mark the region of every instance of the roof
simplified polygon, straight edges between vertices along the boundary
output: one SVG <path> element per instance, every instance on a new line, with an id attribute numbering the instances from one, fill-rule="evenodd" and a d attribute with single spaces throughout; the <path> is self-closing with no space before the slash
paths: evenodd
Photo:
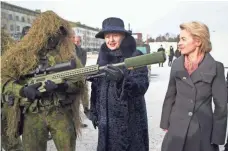
<path id="1" fill-rule="evenodd" d="M 84 24 L 82 24 L 79 22 L 75 22 L 69 21 L 69 23 L 70 23 L 72 27 L 79 27 L 89 29 L 89 30 L 100 31 L 100 29 L 98 28 L 91 27 Z"/>
<path id="2" fill-rule="evenodd" d="M 38 15 L 42 12 L 39 10 L 36 11 L 25 8 L 18 6 L 8 3 L 1 1 L 1 8 L 2 8 L 16 12 L 22 13 L 21 12 L 17 10 L 23 10 L 28 12 L 29 13 L 34 13 L 34 15 Z M 13 9 L 11 9 L 12 6 Z"/>

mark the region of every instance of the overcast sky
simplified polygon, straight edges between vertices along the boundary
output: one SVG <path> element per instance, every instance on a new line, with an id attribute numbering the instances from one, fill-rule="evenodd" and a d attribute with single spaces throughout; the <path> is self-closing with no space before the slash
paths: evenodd
<path id="1" fill-rule="evenodd" d="M 207 24 L 212 33 L 212 31 L 227 33 L 228 35 L 228 1 L 222 1 L 218 2 L 214 1 L 204 1 L 198 2 L 196 1 L 188 2 L 169 0 L 156 1 L 152 0 L 86 0 L 66 0 L 48 1 L 44 0 L 38 1 L 31 0 L 29 1 L 6 1 L 6 2 L 34 10 L 37 9 L 41 9 L 41 11 L 52 10 L 62 17 L 68 20 L 77 22 L 78 21 L 89 26 L 101 28 L 102 21 L 108 17 L 119 17 L 124 20 L 125 24 L 125 28 L 129 29 L 128 28 L 128 23 L 130 23 L 133 30 L 133 32 L 141 32 L 145 35 L 147 34 L 152 37 L 169 32 L 175 34 L 179 33 L 179 24 L 186 21 L 190 21 L 194 20 L 201 21 Z"/>

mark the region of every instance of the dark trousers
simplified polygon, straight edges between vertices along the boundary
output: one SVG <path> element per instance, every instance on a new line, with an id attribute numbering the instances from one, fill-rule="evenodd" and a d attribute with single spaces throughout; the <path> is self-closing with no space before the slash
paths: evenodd
<path id="1" fill-rule="evenodd" d="M 227 138 L 227 141 L 224 147 L 225 149 L 224 151 L 228 151 L 228 138 Z M 228 136 L 227 136 L 228 137 Z"/>
<path id="2" fill-rule="evenodd" d="M 173 56 L 169 56 L 168 66 L 171 67 L 173 59 Z"/>
<path id="3" fill-rule="evenodd" d="M 170 68 L 172 65 L 172 60 L 169 60 L 168 65 Z"/>

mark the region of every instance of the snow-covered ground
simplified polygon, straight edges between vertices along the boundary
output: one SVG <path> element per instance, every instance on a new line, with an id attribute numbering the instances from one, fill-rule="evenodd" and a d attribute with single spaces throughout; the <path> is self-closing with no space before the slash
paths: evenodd
<path id="1" fill-rule="evenodd" d="M 164 133 L 159 127 L 161 111 L 163 101 L 167 86 L 169 75 L 170 68 L 169 67 L 159 68 L 158 65 L 154 65 L 153 64 L 151 73 L 152 73 L 150 86 L 145 96 L 147 105 L 148 119 L 149 129 L 150 147 L 150 151 L 160 151 L 160 148 Z M 77 151 L 96 151 L 97 141 L 98 137 L 97 134 L 97 130 L 94 129 L 91 123 L 88 119 L 84 118 L 83 122 L 89 125 L 88 126 L 88 127 L 82 129 L 82 134 L 79 138 L 76 143 L 77 143 Z M 56 151 L 53 141 L 49 141 L 48 144 L 48 151 Z M 96 58 L 89 58 L 88 61 L 87 65 L 92 65 L 96 63 Z"/>

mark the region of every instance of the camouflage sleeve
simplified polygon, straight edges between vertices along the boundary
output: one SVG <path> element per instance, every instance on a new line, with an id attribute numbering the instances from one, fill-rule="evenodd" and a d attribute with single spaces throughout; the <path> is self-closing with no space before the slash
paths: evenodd
<path id="1" fill-rule="evenodd" d="M 82 91 L 81 100 L 84 110 L 87 110 L 89 107 L 89 102 L 88 87 L 88 83 L 85 83 L 84 87 Z"/>
<path id="2" fill-rule="evenodd" d="M 75 82 L 67 81 L 67 86 L 68 86 L 66 90 L 67 93 L 78 93 L 79 92 L 81 88 L 81 84 L 79 82 Z"/>
<path id="3" fill-rule="evenodd" d="M 10 80 L 8 81 L 2 85 L 2 94 L 4 95 L 13 94 L 15 97 L 22 98 L 20 94 L 20 91 L 23 86 L 16 83 L 14 82 L 16 81 Z"/>

